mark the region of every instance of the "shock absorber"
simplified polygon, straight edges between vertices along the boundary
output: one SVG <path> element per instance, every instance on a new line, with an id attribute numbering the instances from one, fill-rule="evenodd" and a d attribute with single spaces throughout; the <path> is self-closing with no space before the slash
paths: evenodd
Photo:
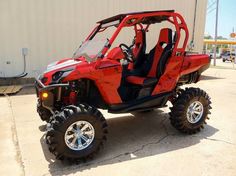
<path id="1" fill-rule="evenodd" d="M 75 103 L 76 105 L 77 99 L 77 93 L 76 88 L 76 84 L 77 83 L 73 82 L 71 84 L 71 90 L 69 96 L 69 103 L 74 105 Z"/>

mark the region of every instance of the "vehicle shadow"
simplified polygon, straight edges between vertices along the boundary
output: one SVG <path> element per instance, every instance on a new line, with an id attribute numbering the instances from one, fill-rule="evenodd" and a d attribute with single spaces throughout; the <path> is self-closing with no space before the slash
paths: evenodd
<path id="1" fill-rule="evenodd" d="M 92 168 L 95 168 L 104 165 L 112 164 L 130 160 L 139 159 L 146 157 L 162 154 L 167 152 L 174 151 L 179 149 L 189 147 L 198 144 L 201 140 L 209 137 L 216 133 L 218 129 L 208 125 L 199 133 L 194 135 L 188 135 L 182 134 L 175 130 L 170 124 L 168 118 L 168 114 L 160 110 L 156 110 L 148 113 L 138 113 L 117 117 L 107 119 L 109 133 L 107 141 L 103 150 L 91 160 L 75 164 L 68 163 L 55 160 L 54 156 L 49 152 L 44 138 L 46 136 L 42 136 L 41 143 L 45 158 L 49 164 L 49 171 L 51 175 L 66 175 L 71 174 Z"/>
<path id="2" fill-rule="evenodd" d="M 226 78 L 212 76 L 201 75 L 201 80 L 209 80 L 220 79 L 224 79 Z"/>
<path id="3" fill-rule="evenodd" d="M 15 93 L 16 96 L 22 95 L 25 95 L 36 94 L 35 88 L 34 85 L 27 85 L 23 86 L 23 87 L 20 92 L 19 91 L 16 95 Z"/>

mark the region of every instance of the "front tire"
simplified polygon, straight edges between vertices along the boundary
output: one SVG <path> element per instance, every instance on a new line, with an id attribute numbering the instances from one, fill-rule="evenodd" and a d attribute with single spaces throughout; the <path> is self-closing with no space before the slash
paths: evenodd
<path id="1" fill-rule="evenodd" d="M 64 108 L 62 112 L 61 112 L 55 116 L 54 120 L 51 121 L 51 129 L 47 132 L 46 137 L 46 142 L 49 148 L 49 151 L 55 155 L 57 159 L 61 160 L 65 159 L 71 161 L 77 161 L 83 159 L 87 159 L 91 158 L 98 152 L 100 148 L 103 144 L 104 140 L 106 140 L 107 129 L 107 125 L 105 120 L 101 113 L 95 108 L 86 105 L 80 104 L 78 107 L 74 106 L 68 106 Z"/>
<path id="2" fill-rule="evenodd" d="M 178 97 L 174 103 L 172 108 L 170 108 L 171 112 L 170 113 L 170 119 L 171 123 L 175 128 L 181 132 L 189 134 L 193 134 L 200 131 L 204 126 L 206 119 L 208 119 L 208 114 L 210 114 L 211 104 L 210 98 L 206 92 L 198 88 L 186 88 Z"/>
<path id="3" fill-rule="evenodd" d="M 47 109 L 43 107 L 42 106 L 38 101 L 37 106 L 37 111 L 42 121 L 46 121 L 48 123 L 50 120 L 51 115 L 52 117 L 52 113 Z"/>

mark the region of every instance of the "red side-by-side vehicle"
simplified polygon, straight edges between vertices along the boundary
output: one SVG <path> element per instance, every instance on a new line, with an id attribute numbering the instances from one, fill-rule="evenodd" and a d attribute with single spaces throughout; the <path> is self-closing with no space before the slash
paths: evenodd
<path id="1" fill-rule="evenodd" d="M 185 133 L 192 134 L 198 132 L 203 126 L 211 108 L 210 103 L 210 99 L 206 92 L 198 88 L 191 88 L 181 89 L 181 86 L 185 84 L 197 83 L 200 79 L 201 73 L 209 67 L 210 61 L 208 55 L 198 54 L 193 55 L 186 52 L 186 48 L 189 35 L 187 26 L 182 16 L 172 10 L 166 11 L 153 11 L 129 13 L 117 15 L 97 22 L 97 25 L 81 45 L 72 58 L 67 58 L 51 64 L 47 68 L 44 73 L 40 75 L 36 82 L 36 86 L 38 101 L 37 110 L 42 120 L 48 122 L 47 128 L 46 141 L 51 152 L 59 159 L 67 159 L 75 161 L 84 158 L 91 158 L 98 150 L 106 138 L 107 130 L 107 124 L 105 119 L 98 109 L 106 109 L 110 113 L 125 113 L 137 111 L 144 113 L 157 108 L 165 107 L 168 101 L 172 103 L 170 114 L 170 121 L 173 126 L 180 131 Z M 114 44 L 121 31 L 126 28 L 133 29 L 133 42 L 129 44 L 124 43 Z M 146 36 L 148 32 L 156 33 L 151 37 L 157 40 L 155 44 L 149 52 L 147 48 L 148 41 Z M 114 31 L 110 37 L 101 38 L 102 34 L 111 29 Z M 159 25 L 161 30 L 153 31 L 152 25 Z M 168 24 L 169 27 L 162 27 L 162 23 Z"/>

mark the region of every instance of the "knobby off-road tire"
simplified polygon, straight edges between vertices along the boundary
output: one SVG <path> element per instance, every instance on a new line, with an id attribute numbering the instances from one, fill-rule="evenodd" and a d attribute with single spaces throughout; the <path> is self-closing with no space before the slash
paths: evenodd
<path id="1" fill-rule="evenodd" d="M 52 114 L 48 109 L 44 108 L 39 104 L 41 103 L 37 103 L 37 111 L 42 121 L 43 121 L 49 122 L 50 120 L 50 116 L 51 118 Z"/>
<path id="2" fill-rule="evenodd" d="M 106 140 L 107 128 L 107 124 L 103 116 L 100 111 L 93 107 L 86 105 L 81 104 L 77 106 L 71 105 L 66 107 L 58 114 L 55 117 L 51 122 L 51 129 L 47 132 L 46 137 L 46 143 L 48 144 L 49 150 L 52 153 L 56 156 L 56 159 L 63 160 L 65 159 L 73 162 L 90 159 L 97 153 L 103 144 L 104 140 Z M 83 139 L 77 136 L 81 134 L 84 136 Z M 85 143 L 84 137 L 88 139 Z"/>
<path id="3" fill-rule="evenodd" d="M 181 132 L 189 134 L 193 134 L 200 131 L 203 127 L 204 129 L 204 124 L 206 124 L 206 119 L 209 119 L 207 114 L 210 114 L 210 109 L 212 109 L 210 105 L 211 103 L 210 98 L 206 92 L 198 88 L 186 88 L 184 92 L 183 90 L 180 95 L 178 97 L 173 103 L 173 107 L 170 108 L 171 112 L 169 113 L 170 117 L 171 124 L 178 130 Z"/>

